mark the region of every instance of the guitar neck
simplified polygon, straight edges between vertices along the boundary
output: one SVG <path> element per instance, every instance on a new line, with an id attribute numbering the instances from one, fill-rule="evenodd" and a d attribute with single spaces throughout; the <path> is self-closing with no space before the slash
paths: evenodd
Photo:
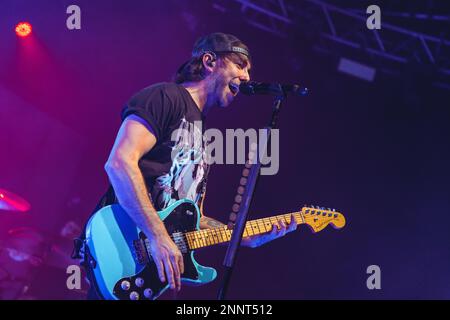
<path id="1" fill-rule="evenodd" d="M 225 226 L 216 228 L 199 230 L 185 233 L 186 238 L 190 248 L 192 250 L 204 247 L 212 246 L 217 244 L 229 242 L 232 234 L 232 230 L 230 230 Z M 244 237 L 262 234 L 270 232 L 274 223 L 278 224 L 281 219 L 287 226 L 291 221 L 292 215 L 298 224 L 306 224 L 304 214 L 300 211 L 298 212 L 293 212 L 255 220 L 247 221 L 244 231 L 243 236 Z"/>

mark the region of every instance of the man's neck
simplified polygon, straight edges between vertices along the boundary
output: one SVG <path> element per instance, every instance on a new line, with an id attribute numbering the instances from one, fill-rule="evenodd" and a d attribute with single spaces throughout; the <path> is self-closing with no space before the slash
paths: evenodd
<path id="1" fill-rule="evenodd" d="M 211 107 L 208 102 L 208 96 L 207 91 L 208 93 L 207 82 L 205 81 L 199 81 L 195 82 L 188 82 L 182 83 L 182 84 L 190 94 L 192 98 L 201 112 L 205 115 L 209 110 Z"/>

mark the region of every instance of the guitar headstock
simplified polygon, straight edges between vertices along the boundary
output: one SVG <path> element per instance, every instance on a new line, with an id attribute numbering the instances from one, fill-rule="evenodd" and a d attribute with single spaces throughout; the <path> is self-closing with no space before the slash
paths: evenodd
<path id="1" fill-rule="evenodd" d="M 315 206 L 303 206 L 301 212 L 305 220 L 305 222 L 311 229 L 315 233 L 320 231 L 326 227 L 329 223 L 334 229 L 341 229 L 345 224 L 345 217 L 339 212 L 334 209 Z"/>

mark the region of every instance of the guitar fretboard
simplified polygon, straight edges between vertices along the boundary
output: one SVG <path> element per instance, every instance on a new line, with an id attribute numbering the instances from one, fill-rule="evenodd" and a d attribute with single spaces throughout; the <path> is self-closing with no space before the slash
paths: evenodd
<path id="1" fill-rule="evenodd" d="M 232 230 L 227 229 L 227 226 L 217 228 L 197 230 L 185 233 L 186 238 L 190 249 L 192 250 L 227 242 L 231 240 Z M 273 224 L 278 224 L 281 219 L 287 226 L 291 221 L 292 215 L 298 224 L 308 223 L 305 220 L 305 216 L 300 212 L 294 212 L 250 221 L 247 222 L 244 230 L 243 237 L 245 237 L 267 233 L 271 231 Z M 307 220 L 310 217 L 306 217 Z"/>

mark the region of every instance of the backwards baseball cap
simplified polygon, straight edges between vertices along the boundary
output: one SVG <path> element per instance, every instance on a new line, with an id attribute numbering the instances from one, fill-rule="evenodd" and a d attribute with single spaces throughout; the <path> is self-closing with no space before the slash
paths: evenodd
<path id="1" fill-rule="evenodd" d="M 202 37 L 197 40 L 194 45 L 191 58 L 179 67 L 174 77 L 174 81 L 177 83 L 182 83 L 188 81 L 201 81 L 204 77 L 202 69 L 198 67 L 199 59 L 203 54 L 208 53 L 218 54 L 227 53 L 235 53 L 239 60 L 249 60 L 245 62 L 251 62 L 251 59 L 248 48 L 245 44 L 236 37 L 232 35 L 223 33 L 212 33 Z"/>
<path id="2" fill-rule="evenodd" d="M 230 34 L 220 33 L 218 32 L 209 34 L 198 39 L 194 45 L 192 53 L 192 57 L 199 57 L 208 52 L 219 53 L 239 53 L 244 55 L 250 60 L 250 54 L 247 46 L 241 41 L 236 37 Z"/>

